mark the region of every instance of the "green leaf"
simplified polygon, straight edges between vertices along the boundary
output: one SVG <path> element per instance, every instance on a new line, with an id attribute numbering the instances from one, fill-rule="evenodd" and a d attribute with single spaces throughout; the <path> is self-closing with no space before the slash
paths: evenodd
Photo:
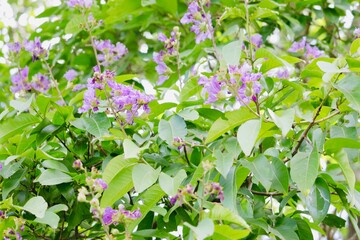
<path id="1" fill-rule="evenodd" d="M 268 111 L 276 126 L 280 128 L 282 132 L 282 136 L 285 137 L 291 128 L 294 120 L 295 114 L 295 110 L 293 109 L 288 109 L 280 112 L 280 115 L 276 114 L 270 109 L 268 109 Z"/>
<path id="2" fill-rule="evenodd" d="M 69 170 L 67 168 L 62 162 L 53 160 L 46 160 L 42 162 L 43 167 L 51 169 L 59 170 L 63 172 L 68 172 Z"/>
<path id="3" fill-rule="evenodd" d="M 47 209 L 49 210 L 46 210 L 54 213 L 56 213 L 62 211 L 67 211 L 69 209 L 67 205 L 63 204 L 59 204 L 55 205 Z"/>
<path id="4" fill-rule="evenodd" d="M 54 135 L 60 130 L 62 129 L 62 126 L 58 126 L 51 124 L 49 125 L 48 125 L 42 129 L 41 130 L 38 134 L 37 132 L 36 142 L 37 146 L 39 146 L 46 140 L 50 137 Z"/>
<path id="5" fill-rule="evenodd" d="M 357 53 L 360 47 L 360 38 L 356 38 L 358 39 L 355 39 L 352 43 L 350 47 L 350 52 L 352 55 L 356 53 L 356 51 Z"/>
<path id="6" fill-rule="evenodd" d="M 326 182 L 321 178 L 317 178 L 315 184 L 311 189 L 310 193 L 309 194 L 306 198 L 306 205 L 314 221 L 314 223 L 319 224 L 326 216 L 329 209 L 330 203 L 330 192 Z"/>
<path id="7" fill-rule="evenodd" d="M 132 158 L 136 158 L 140 157 L 138 155 L 141 151 L 141 150 L 135 143 L 128 139 L 125 139 L 123 143 L 124 153 L 124 158 L 127 159 Z"/>
<path id="8" fill-rule="evenodd" d="M 159 177 L 159 184 L 162 189 L 167 195 L 171 196 L 175 196 L 177 193 L 179 187 L 183 180 L 187 177 L 186 172 L 185 170 L 181 169 L 173 178 L 166 174 L 162 172 Z"/>
<path id="9" fill-rule="evenodd" d="M 231 130 L 250 119 L 254 119 L 256 116 L 247 109 L 245 108 L 239 108 L 241 109 L 230 112 L 225 113 L 225 115 L 216 120 L 209 130 L 208 135 L 205 143 L 209 143 L 215 140 L 223 134 Z"/>
<path id="10" fill-rule="evenodd" d="M 197 227 L 195 227 L 186 222 L 183 224 L 185 225 L 191 229 L 195 234 L 197 240 L 203 240 L 208 237 L 212 236 L 214 232 L 214 224 L 211 220 L 207 218 L 208 219 L 204 219 L 200 222 L 199 223 Z"/>
<path id="11" fill-rule="evenodd" d="M 240 160 L 241 164 L 252 172 L 257 180 L 265 187 L 265 188 L 267 192 L 270 188 L 272 184 L 273 175 L 272 171 L 272 167 L 267 158 L 263 155 L 259 155 L 252 161 L 250 161 L 243 159 Z"/>
<path id="12" fill-rule="evenodd" d="M 354 195 L 356 181 L 356 177 L 354 171 L 351 166 L 349 160 L 348 154 L 343 150 L 341 150 L 334 155 L 334 158 L 338 163 L 344 175 L 349 187 L 352 196 L 353 195 Z"/>
<path id="13" fill-rule="evenodd" d="M 214 204 L 214 206 L 211 210 L 209 215 L 212 220 L 217 221 L 226 221 L 232 223 L 234 223 L 245 228 L 250 229 L 250 227 L 242 217 L 233 211 L 232 211 L 229 209 L 224 207 L 220 204 Z"/>
<path id="14" fill-rule="evenodd" d="M 135 74 L 124 74 L 122 75 L 116 76 L 115 78 L 116 82 L 122 83 L 122 82 L 133 79 L 134 78 L 139 76 Z"/>
<path id="15" fill-rule="evenodd" d="M 307 222 L 300 218 L 295 218 L 295 219 L 297 225 L 299 238 L 301 240 L 313 240 L 313 235 L 309 226 L 307 223 Z"/>
<path id="16" fill-rule="evenodd" d="M 285 165 L 280 159 L 276 158 L 272 158 L 272 162 L 271 167 L 273 178 L 271 187 L 278 191 L 282 193 L 286 193 L 288 192 L 289 178 L 287 167 Z"/>
<path id="17" fill-rule="evenodd" d="M 158 129 L 160 138 L 165 141 L 170 145 L 173 145 L 174 138 L 177 137 L 184 139 L 187 133 L 186 123 L 185 123 L 184 119 L 177 115 L 175 115 L 168 121 L 167 121 L 163 119 L 160 120 Z"/>
<path id="18" fill-rule="evenodd" d="M 6 199 L 8 195 L 10 192 L 18 187 L 21 181 L 24 177 L 26 173 L 26 169 L 20 169 L 14 173 L 11 177 L 3 179 L 2 188 L 2 199 Z"/>
<path id="19" fill-rule="evenodd" d="M 130 166 L 137 164 L 138 160 L 136 159 L 124 159 L 123 155 L 119 155 L 110 160 L 110 161 L 107 165 L 103 173 L 102 177 L 105 182 L 109 184 L 116 175 L 123 169 Z"/>
<path id="20" fill-rule="evenodd" d="M 27 99 L 23 99 L 11 100 L 10 102 L 10 106 L 17 110 L 20 114 L 21 113 L 28 110 L 29 109 L 32 102 L 34 98 L 34 93 L 30 98 L 26 100 Z"/>
<path id="21" fill-rule="evenodd" d="M 110 174 L 108 173 L 106 182 L 108 183 L 108 187 L 104 192 L 100 202 L 100 206 L 103 207 L 112 206 L 116 201 L 122 197 L 129 191 L 133 188 L 133 182 L 132 177 L 133 165 L 127 166 L 123 165 L 121 169 L 119 166 L 120 171 L 118 171 L 116 175 L 112 177 L 111 176 L 111 181 L 109 183 Z"/>
<path id="22" fill-rule="evenodd" d="M 166 11 L 170 13 L 175 16 L 177 15 L 178 7 L 178 1 L 176 0 L 156 0 L 156 2 L 157 6 L 165 11 Z"/>
<path id="23" fill-rule="evenodd" d="M 48 205 L 47 203 L 42 196 L 37 196 L 28 200 L 24 206 L 23 205 L 23 209 L 33 214 L 34 215 L 39 218 L 43 218 L 47 209 Z"/>
<path id="24" fill-rule="evenodd" d="M 196 110 L 192 109 L 185 109 L 177 113 L 177 114 L 181 117 L 186 121 L 194 121 L 198 119 L 199 118 L 199 114 Z"/>
<path id="25" fill-rule="evenodd" d="M 242 49 L 243 42 L 241 38 L 240 40 L 233 41 L 225 45 L 221 50 L 222 56 L 227 66 L 228 65 L 238 65 L 240 60 Z"/>
<path id="26" fill-rule="evenodd" d="M 10 119 L 6 121 L 0 125 L 0 143 L 1 143 L 5 142 L 8 138 L 12 137 L 19 133 L 24 132 L 26 127 L 30 126 L 39 122 L 39 119 L 32 115 L 27 113 L 24 113 L 17 116 L 13 119 Z"/>
<path id="27" fill-rule="evenodd" d="M 349 106 L 355 110 L 359 113 L 360 113 L 360 77 L 355 74 L 351 73 L 339 81 L 339 83 L 334 85 L 337 89 L 343 93 L 346 99 L 350 102 Z"/>
<path id="28" fill-rule="evenodd" d="M 198 93 L 202 88 L 202 86 L 198 84 L 198 79 L 197 77 L 193 77 L 186 81 L 186 82 L 180 93 L 180 102 L 182 103 L 189 100 L 190 99 Z"/>
<path id="29" fill-rule="evenodd" d="M 64 173 L 61 171 L 53 169 L 48 169 L 44 171 L 43 171 L 39 177 L 36 181 L 37 182 L 41 183 L 40 184 L 45 186 L 50 185 L 57 185 L 63 183 L 71 182 L 73 181 L 72 177 L 65 173 Z"/>
<path id="30" fill-rule="evenodd" d="M 231 152 L 225 151 L 224 153 L 222 150 L 218 149 L 216 149 L 213 154 L 213 155 L 216 159 L 216 168 L 225 179 L 232 166 L 234 161 L 233 153 Z"/>
<path id="31" fill-rule="evenodd" d="M 153 169 L 150 165 L 142 164 L 138 164 L 133 168 L 132 177 L 134 185 L 136 191 L 140 193 L 147 189 L 148 188 L 156 182 L 161 171 L 161 167 L 160 166 L 157 170 Z"/>
<path id="32" fill-rule="evenodd" d="M 323 221 L 323 223 L 331 227 L 341 228 L 345 227 L 346 224 L 346 220 L 343 219 L 334 214 L 327 214 Z"/>
<path id="33" fill-rule="evenodd" d="M 214 239 L 233 240 L 243 239 L 247 237 L 249 235 L 250 231 L 251 230 L 242 230 L 234 229 L 231 227 L 227 225 L 215 225 L 215 231 L 213 237 Z"/>
<path id="34" fill-rule="evenodd" d="M 147 214 L 158 202 L 165 194 L 162 190 L 158 184 L 155 184 L 140 196 L 143 200 L 143 202 L 141 203 L 137 202 L 131 210 L 135 210 L 139 208 L 142 215 L 142 217 L 131 222 L 128 227 L 128 232 L 132 232 L 137 225 L 143 220 Z"/>
<path id="35" fill-rule="evenodd" d="M 304 195 L 307 195 L 313 185 L 318 174 L 319 165 L 320 157 L 315 147 L 314 148 L 311 153 L 307 153 L 301 152 L 297 153 L 290 161 L 290 174 L 292 179 L 297 185 Z"/>
<path id="36" fill-rule="evenodd" d="M 108 135 L 108 129 L 109 129 L 111 125 L 109 120 L 105 113 L 98 113 L 94 114 L 90 117 L 85 117 L 79 118 L 71 122 L 72 125 L 78 128 L 86 131 L 98 138 Z"/>
<path id="37" fill-rule="evenodd" d="M 69 22 L 66 24 L 65 29 L 65 33 L 68 34 L 76 34 L 82 30 L 82 27 L 81 27 L 84 23 L 84 17 L 81 15 L 72 15 L 72 16 Z"/>
<path id="38" fill-rule="evenodd" d="M 260 131 L 261 125 L 261 121 L 258 119 L 253 119 L 255 120 L 250 120 L 241 125 L 238 130 L 237 135 L 237 139 L 242 150 L 246 156 L 250 155 L 254 146 L 256 142 L 256 140 Z"/>
<path id="39" fill-rule="evenodd" d="M 360 142 L 353 139 L 347 138 L 332 138 L 328 140 L 325 143 L 324 147 L 327 154 L 335 153 L 339 151 L 343 148 L 353 148 L 360 149 Z"/>
<path id="40" fill-rule="evenodd" d="M 221 22 L 226 19 L 229 18 L 241 18 L 245 20 L 246 20 L 246 14 L 245 7 L 242 5 L 241 5 L 237 7 L 229 7 L 225 8 L 225 10 L 221 17 L 220 17 L 218 21 Z"/>
<path id="41" fill-rule="evenodd" d="M 60 219 L 60 217 L 56 214 L 55 213 L 50 211 L 46 211 L 44 217 L 40 218 L 41 217 L 38 217 L 33 221 L 36 222 L 49 225 L 51 228 L 56 229 L 58 226 Z"/>
<path id="42" fill-rule="evenodd" d="M 156 0 L 141 0 L 141 4 L 143 7 L 157 3 L 156 2 Z"/>

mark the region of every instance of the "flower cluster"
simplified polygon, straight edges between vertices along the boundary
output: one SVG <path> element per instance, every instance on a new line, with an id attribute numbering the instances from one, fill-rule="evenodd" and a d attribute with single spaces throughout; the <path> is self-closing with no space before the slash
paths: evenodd
<path id="1" fill-rule="evenodd" d="M 125 45 L 119 42 L 116 43 L 116 45 L 112 44 L 110 40 L 99 40 L 101 41 L 96 40 L 94 44 L 97 50 L 101 52 L 101 54 L 97 54 L 97 57 L 100 62 L 103 66 L 108 66 L 114 62 L 120 59 L 127 53 L 128 53 L 128 50 Z"/>
<path id="2" fill-rule="evenodd" d="M 148 106 L 149 102 L 153 100 L 153 96 L 150 96 L 140 92 L 139 90 L 135 90 L 132 86 L 129 86 L 117 83 L 114 80 L 114 74 L 111 70 L 107 70 L 102 74 L 97 66 L 94 69 L 94 74 L 93 78 L 89 78 L 87 84 L 87 89 L 84 94 L 83 106 L 79 110 L 80 113 L 87 112 L 89 109 L 95 112 L 99 110 L 99 106 L 100 102 L 96 94 L 96 89 L 103 90 L 106 86 L 111 89 L 109 102 L 111 103 L 111 108 L 116 112 L 124 112 L 126 115 L 126 120 L 129 124 L 133 122 L 134 117 L 138 116 L 141 109 L 148 114 L 150 110 Z"/>
<path id="3" fill-rule="evenodd" d="M 92 4 L 93 1 L 91 0 L 68 0 L 67 3 L 68 6 L 71 7 L 90 8 L 91 8 Z"/>
<path id="4" fill-rule="evenodd" d="M 214 195 L 214 196 L 222 201 L 224 201 L 224 195 L 223 188 L 219 183 L 215 182 L 212 182 L 205 185 L 205 195 Z"/>
<path id="5" fill-rule="evenodd" d="M 201 5 L 196 1 L 192 1 L 188 6 L 188 10 L 186 14 L 181 18 L 180 22 L 183 24 L 193 24 L 190 29 L 190 30 L 196 34 L 196 43 L 199 43 L 207 39 L 212 39 L 213 37 L 213 29 L 211 21 L 211 17 L 209 13 L 205 13 L 203 10 L 203 6 Z M 209 6 L 209 1 L 206 1 L 205 6 Z"/>
<path id="6" fill-rule="evenodd" d="M 120 222 L 124 222 L 128 220 L 134 220 L 142 217 L 142 215 L 139 209 L 133 211 L 125 210 L 124 204 L 123 206 L 121 203 L 118 207 L 118 211 L 110 207 L 106 207 L 104 211 L 102 216 L 102 220 L 105 225 L 110 225 L 112 224 L 116 225 Z"/>
<path id="7" fill-rule="evenodd" d="M 29 41 L 25 40 L 24 45 L 25 50 L 31 53 L 32 53 L 32 60 L 34 61 L 38 60 L 43 57 L 46 57 L 47 55 L 47 50 L 45 50 L 42 46 L 42 44 L 39 37 L 38 37 L 33 41 Z"/>
<path id="8" fill-rule="evenodd" d="M 289 79 L 290 75 L 289 70 L 287 68 L 281 67 L 279 68 L 275 68 L 270 70 L 267 74 L 268 76 L 273 77 L 280 79 Z"/>
<path id="9" fill-rule="evenodd" d="M 10 227 L 3 231 L 3 239 L 6 240 L 14 239 L 18 240 L 22 240 L 23 238 L 21 234 L 25 229 L 25 220 L 20 218 L 13 218 L 15 225 L 15 227 L 11 228 Z M 6 214 L 2 211 L 0 209 L 0 219 L 2 219 L 2 220 L 7 218 Z"/>
<path id="10" fill-rule="evenodd" d="M 319 50 L 316 46 L 311 46 L 307 41 L 306 37 L 304 37 L 298 42 L 294 42 L 288 50 L 288 52 L 294 52 L 292 53 L 299 52 L 304 52 L 306 58 L 317 58 L 323 55 L 324 53 L 324 52 Z"/>
<path id="11" fill-rule="evenodd" d="M 167 66 L 165 62 L 165 58 L 173 56 L 178 56 L 179 43 L 180 35 L 181 34 L 178 27 L 174 27 L 172 32 L 171 33 L 169 38 L 164 34 L 163 33 L 159 33 L 158 38 L 158 40 L 164 43 L 165 52 L 163 49 L 159 52 L 154 52 L 153 55 L 153 59 L 156 64 L 157 64 L 156 69 L 157 73 L 159 74 L 159 78 L 157 82 L 158 86 L 162 84 L 168 79 L 170 74 L 172 73 L 171 69 Z"/>
<path id="12" fill-rule="evenodd" d="M 33 89 L 40 92 L 46 92 L 49 90 L 50 86 L 50 80 L 44 75 L 40 73 L 37 74 L 33 76 L 32 81 L 33 82 L 29 82 L 28 78 L 29 73 L 29 69 L 30 68 L 26 67 L 22 69 L 16 74 L 11 77 L 12 85 L 10 88 L 13 93 L 17 93 L 23 91 L 29 91 Z"/>
<path id="13" fill-rule="evenodd" d="M 69 81 L 69 82 L 74 80 L 77 76 L 77 72 L 75 70 L 71 69 L 69 70 L 64 74 L 64 78 L 68 81 Z"/>
<path id="14" fill-rule="evenodd" d="M 251 100 L 257 101 L 256 95 L 260 93 L 262 88 L 258 80 L 262 77 L 262 73 L 253 73 L 250 64 L 244 63 L 241 67 L 237 66 L 228 66 L 227 74 L 220 74 L 212 76 L 210 78 L 203 76 L 199 77 L 198 83 L 203 86 L 203 94 L 208 94 L 208 97 L 205 103 L 212 103 L 216 101 L 220 98 L 225 96 L 226 93 L 231 93 L 238 100 L 241 105 L 248 105 Z"/>
<path id="15" fill-rule="evenodd" d="M 262 37 L 263 36 L 259 34 L 255 34 L 251 36 L 251 44 L 255 45 L 256 48 L 260 48 L 260 47 L 263 42 Z"/>
<path id="16" fill-rule="evenodd" d="M 178 193 L 174 196 L 170 198 L 170 203 L 171 205 L 175 205 L 175 203 L 177 203 L 181 206 L 186 200 L 187 195 L 188 196 L 192 197 L 194 193 L 194 189 L 191 184 L 187 184 L 185 187 L 178 189 Z"/>

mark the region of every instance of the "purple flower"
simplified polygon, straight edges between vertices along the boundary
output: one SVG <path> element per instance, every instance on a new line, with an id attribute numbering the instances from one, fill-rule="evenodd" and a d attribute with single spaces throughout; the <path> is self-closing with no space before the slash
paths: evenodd
<path id="1" fill-rule="evenodd" d="M 92 0 L 68 0 L 67 3 L 68 6 L 71 7 L 76 7 L 87 8 L 91 8 L 92 4 Z"/>
<path id="2" fill-rule="evenodd" d="M 257 47 L 255 48 L 260 48 L 261 44 L 263 43 L 262 36 L 259 34 L 254 34 L 251 38 L 251 43 Z"/>
<path id="3" fill-rule="evenodd" d="M 104 212 L 103 215 L 102 219 L 104 224 L 107 225 L 109 225 L 113 223 L 113 217 L 119 212 L 115 210 L 110 207 L 106 207 Z"/>
<path id="4" fill-rule="evenodd" d="M 218 95 L 221 91 L 224 84 L 224 82 L 218 80 L 218 76 L 216 75 L 215 75 L 210 78 L 210 79 L 204 76 L 201 76 L 198 81 L 198 85 L 199 84 L 204 86 L 203 91 L 203 93 L 208 93 L 208 99 L 204 102 L 207 103 L 212 103 L 218 100 Z"/>
<path id="5" fill-rule="evenodd" d="M 94 183 L 94 187 L 95 189 L 98 188 L 102 188 L 100 189 L 104 190 L 108 188 L 108 186 L 104 180 L 100 178 L 96 178 L 98 179 L 95 179 Z"/>
<path id="6" fill-rule="evenodd" d="M 306 42 L 306 37 L 303 37 L 301 41 L 297 42 L 294 42 L 288 50 L 288 52 L 296 52 L 300 50 L 303 50 L 305 46 Z"/>
<path id="7" fill-rule="evenodd" d="M 356 28 L 354 31 L 355 38 L 359 38 L 360 36 L 360 28 Z"/>
<path id="8" fill-rule="evenodd" d="M 74 86 L 72 90 L 74 92 L 79 91 L 87 87 L 87 85 L 85 84 L 78 84 Z"/>
<path id="9" fill-rule="evenodd" d="M 212 39 L 213 35 L 213 29 L 211 21 L 211 17 L 209 13 L 203 13 L 201 12 L 201 8 L 198 4 L 197 1 L 192 1 L 188 6 L 188 10 L 186 14 L 181 18 L 180 22 L 183 24 L 188 24 L 192 23 L 193 24 L 190 29 L 190 30 L 196 34 L 196 43 L 199 43 L 207 39 Z"/>
<path id="10" fill-rule="evenodd" d="M 71 69 L 69 70 L 64 74 L 64 78 L 68 81 L 70 81 L 74 80 L 77 76 L 77 72 L 75 70 Z"/>
<path id="11" fill-rule="evenodd" d="M 32 60 L 35 61 L 39 59 L 40 57 L 44 57 L 47 56 L 47 51 L 43 48 L 39 37 L 36 37 L 34 41 L 27 41 L 27 39 L 24 43 L 24 46 L 25 50 L 31 53 L 32 53 Z"/>
<path id="12" fill-rule="evenodd" d="M 179 31 L 178 27 L 174 27 L 174 29 L 171 33 L 169 38 L 164 34 L 163 33 L 159 33 L 158 38 L 158 40 L 165 43 L 164 47 L 166 48 L 168 54 L 171 55 L 177 55 L 178 53 L 177 54 L 178 43 Z"/>
<path id="13" fill-rule="evenodd" d="M 142 214 L 141 215 L 140 209 L 135 210 L 132 212 L 128 210 L 125 210 L 123 205 L 121 205 L 119 206 L 119 210 L 126 218 L 130 219 L 134 219 L 132 220 L 136 219 L 141 218 Z"/>
<path id="14" fill-rule="evenodd" d="M 80 159 L 78 159 L 74 161 L 73 164 L 73 168 L 77 169 L 81 169 L 83 167 L 82 162 Z"/>
<path id="15" fill-rule="evenodd" d="M 36 90 L 37 91 L 42 92 L 44 93 L 48 91 L 50 87 L 50 80 L 45 76 L 39 73 L 34 76 L 35 80 L 35 81 L 31 83 L 32 88 Z"/>
<path id="16" fill-rule="evenodd" d="M 29 91 L 31 88 L 31 86 L 29 82 L 28 83 L 28 78 L 29 68 L 27 67 L 24 68 L 19 70 L 21 71 L 15 75 L 11 77 L 12 83 L 11 90 L 14 94 L 15 93 L 22 91 Z"/>
<path id="17" fill-rule="evenodd" d="M 179 198 L 179 196 L 177 193 L 175 196 L 170 198 L 170 203 L 171 205 L 175 205 L 175 204 Z"/>
<path id="18" fill-rule="evenodd" d="M 80 113 L 86 112 L 91 109 L 92 110 L 95 112 L 98 111 L 99 100 L 98 100 L 96 96 L 96 92 L 95 89 L 91 88 L 89 88 L 85 91 L 84 95 L 83 106 L 77 111 Z"/>
<path id="19" fill-rule="evenodd" d="M 288 70 L 289 69 L 283 68 L 275 68 L 277 69 L 272 69 L 272 70 L 268 72 L 268 76 L 273 77 L 275 77 L 281 79 L 288 79 L 290 78 L 290 74 Z"/>
<path id="20" fill-rule="evenodd" d="M 22 47 L 21 43 L 17 42 L 13 42 L 15 43 L 8 43 L 7 45 L 10 51 L 17 54 L 18 53 L 19 53 Z"/>
<path id="21" fill-rule="evenodd" d="M 315 46 L 310 46 L 310 44 L 306 44 L 306 51 L 305 56 L 308 58 L 317 58 L 323 55 L 323 51 L 321 51 Z"/>
<path id="22" fill-rule="evenodd" d="M 100 41 L 95 41 L 95 46 L 98 51 L 102 52 L 103 53 L 97 55 L 98 60 L 100 61 L 103 66 L 107 66 L 120 59 L 127 53 L 128 53 L 128 50 L 125 45 L 119 42 L 116 43 L 116 45 L 112 44 L 110 40 L 102 40 Z"/>
<path id="23" fill-rule="evenodd" d="M 153 59 L 156 64 L 157 62 L 156 71 L 159 75 L 159 78 L 157 84 L 160 85 L 164 83 L 169 77 L 168 75 L 169 71 L 168 67 L 167 66 L 164 61 L 165 52 L 163 51 L 158 52 L 160 53 L 154 52 L 153 55 Z"/>

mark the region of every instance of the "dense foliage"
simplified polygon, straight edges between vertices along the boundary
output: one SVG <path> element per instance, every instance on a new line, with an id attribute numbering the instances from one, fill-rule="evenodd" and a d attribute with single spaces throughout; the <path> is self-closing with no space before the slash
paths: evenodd
<path id="1" fill-rule="evenodd" d="M 109 1 L 69 0 L 57 6 L 47 8 L 35 18 L 47 20 L 36 29 L 5 27 L 0 39 L 3 44 L 0 89 L 0 231 L 4 239 L 149 239 L 257 239 L 265 235 L 273 239 L 308 240 L 323 236 L 329 239 L 357 239 L 360 235 L 357 221 L 360 214 L 360 186 L 356 176 L 360 169 L 359 159 L 360 67 L 360 7 L 358 1 L 344 0 L 246 1 L 224 0 L 113 0 Z M 16 1 L 9 1 L 13 8 L 19 7 Z"/>

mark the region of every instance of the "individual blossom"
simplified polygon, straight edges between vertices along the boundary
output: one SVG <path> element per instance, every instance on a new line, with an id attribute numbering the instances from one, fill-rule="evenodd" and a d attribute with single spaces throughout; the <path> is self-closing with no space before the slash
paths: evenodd
<path id="1" fill-rule="evenodd" d="M 10 88 L 13 93 L 15 93 L 23 91 L 27 91 L 31 90 L 31 85 L 28 81 L 29 68 L 27 67 L 18 70 L 20 71 L 15 75 L 11 77 L 12 85 Z"/>
<path id="2" fill-rule="evenodd" d="M 77 84 L 73 87 L 72 91 L 75 92 L 79 91 L 86 88 L 88 86 L 85 84 Z"/>
<path id="3" fill-rule="evenodd" d="M 154 52 L 153 55 L 153 59 L 156 64 L 157 64 L 156 68 L 155 68 L 157 73 L 159 74 L 159 78 L 157 82 L 158 85 L 160 85 L 164 83 L 169 77 L 169 75 L 171 72 L 170 70 L 164 61 L 165 53 L 164 51 L 159 51 L 161 52 Z"/>
<path id="4" fill-rule="evenodd" d="M 90 8 L 91 8 L 92 4 L 93 1 L 91 0 L 68 0 L 67 3 L 68 6 L 71 7 Z"/>
<path id="5" fill-rule="evenodd" d="M 79 159 L 78 159 L 74 161 L 73 164 L 73 168 L 78 169 L 82 169 L 83 167 L 82 161 Z"/>
<path id="6" fill-rule="evenodd" d="M 159 33 L 158 38 L 158 40 L 164 43 L 164 46 L 166 50 L 169 55 L 177 55 L 178 53 L 177 51 L 179 43 L 180 34 L 181 34 L 178 27 L 174 27 L 172 33 L 171 31 L 169 39 L 165 34 L 162 33 Z"/>
<path id="7" fill-rule="evenodd" d="M 42 44 L 39 37 L 36 37 L 34 41 L 30 40 L 32 41 L 25 40 L 24 45 L 25 50 L 31 53 L 32 53 L 32 60 L 35 61 L 41 58 L 41 57 L 45 57 L 47 56 L 47 52 L 42 46 Z"/>
<path id="8" fill-rule="evenodd" d="M 251 36 L 251 44 L 255 45 L 257 47 L 255 48 L 260 48 L 261 44 L 263 43 L 262 36 L 259 34 L 255 34 Z"/>
<path id="9" fill-rule="evenodd" d="M 124 205 L 120 204 L 119 206 L 119 210 L 122 215 L 127 219 L 135 220 L 136 219 L 141 218 L 142 214 L 141 215 L 140 209 L 138 209 L 133 211 L 125 210 L 125 209 Z"/>
<path id="10" fill-rule="evenodd" d="M 213 37 L 213 29 L 211 21 L 211 17 L 209 13 L 203 13 L 202 10 L 201 6 L 199 5 L 197 1 L 192 1 L 188 6 L 188 10 L 182 18 L 181 18 L 180 22 L 183 24 L 193 24 L 190 29 L 190 30 L 196 34 L 196 43 L 199 43 L 207 39 L 212 39 Z M 208 6 L 208 3 L 204 5 Z"/>
<path id="11" fill-rule="evenodd" d="M 94 112 L 98 111 L 99 100 L 97 98 L 96 94 L 96 90 L 93 88 L 89 88 L 85 91 L 84 95 L 83 106 L 78 110 L 80 114 L 81 113 L 87 112 L 89 110 L 93 110 Z"/>
<path id="12" fill-rule="evenodd" d="M 7 45 L 10 51 L 16 54 L 18 54 L 20 51 L 22 47 L 21 43 L 19 42 L 16 42 L 12 43 L 8 43 Z"/>
<path id="13" fill-rule="evenodd" d="M 107 66 L 120 59 L 127 53 L 128 53 L 128 50 L 125 45 L 119 42 L 116 43 L 116 45 L 112 44 L 110 40 L 103 40 L 99 41 L 95 41 L 95 45 L 94 43 L 96 49 L 102 53 L 98 54 L 97 53 L 97 57 L 100 62 L 103 66 Z"/>
<path id="14" fill-rule="evenodd" d="M 290 78 L 290 74 L 287 68 L 286 68 L 280 67 L 282 68 L 277 68 L 273 69 L 268 72 L 268 76 L 277 78 L 282 79 L 288 79 Z"/>
<path id="15" fill-rule="evenodd" d="M 355 28 L 354 32 L 355 38 L 360 38 L 360 28 Z"/>
<path id="16" fill-rule="evenodd" d="M 113 209 L 110 207 L 106 207 L 103 214 L 102 219 L 102 220 L 105 225 L 109 225 L 113 223 L 114 221 L 113 222 L 113 217 L 117 215 L 118 213 L 118 211 Z"/>
<path id="17" fill-rule="evenodd" d="M 304 48 L 306 44 L 306 37 L 304 37 L 298 42 L 294 42 L 288 50 L 288 52 L 297 52 L 304 49 Z"/>
<path id="18" fill-rule="evenodd" d="M 73 81 L 77 76 L 77 72 L 75 70 L 71 69 L 69 70 L 64 74 L 64 78 L 68 81 Z"/>
<path id="19" fill-rule="evenodd" d="M 308 58 L 317 58 L 323 55 L 323 51 L 321 51 L 315 46 L 311 46 L 310 44 L 306 44 L 305 48 L 306 48 L 305 56 Z"/>
<path id="20" fill-rule="evenodd" d="M 43 93 L 48 91 L 50 87 L 50 80 L 46 76 L 39 73 L 33 77 L 33 81 L 31 83 L 32 88 L 39 92 L 43 92 Z"/>
<path id="21" fill-rule="evenodd" d="M 175 203 L 178 203 L 180 207 L 184 202 L 187 195 L 188 196 L 192 196 L 194 193 L 194 189 L 192 185 L 191 184 L 187 184 L 185 187 L 179 188 L 177 194 L 174 196 L 170 198 L 170 203 L 171 205 L 175 205 Z"/>
<path id="22" fill-rule="evenodd" d="M 222 90 L 222 88 L 225 84 L 224 82 L 219 80 L 217 75 L 214 75 L 209 78 L 205 76 L 201 76 L 198 81 L 198 84 L 202 85 L 204 87 L 202 91 L 203 93 L 208 95 L 208 97 L 205 103 L 212 103 L 218 100 L 219 97 Z"/>
<path id="23" fill-rule="evenodd" d="M 95 191 L 100 192 L 103 190 L 107 189 L 108 187 L 108 186 L 104 180 L 100 178 L 98 178 L 94 180 L 94 182 L 93 187 Z"/>

